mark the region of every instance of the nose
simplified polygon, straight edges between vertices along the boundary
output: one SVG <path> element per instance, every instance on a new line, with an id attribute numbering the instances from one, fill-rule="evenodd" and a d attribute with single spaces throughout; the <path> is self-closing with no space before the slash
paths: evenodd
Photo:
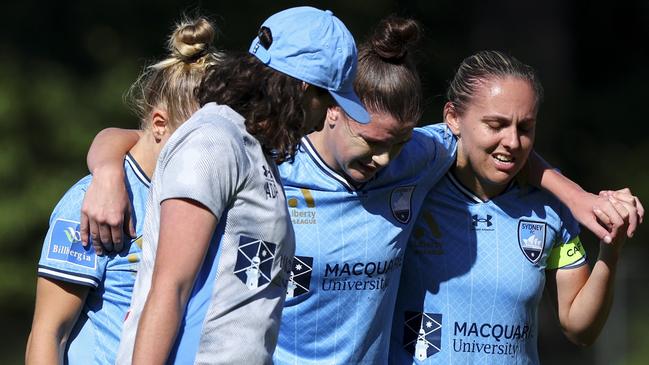
<path id="1" fill-rule="evenodd" d="M 511 149 L 515 149 L 520 147 L 520 136 L 517 126 L 511 126 L 502 130 L 504 134 L 502 139 L 502 143 L 506 148 Z"/>

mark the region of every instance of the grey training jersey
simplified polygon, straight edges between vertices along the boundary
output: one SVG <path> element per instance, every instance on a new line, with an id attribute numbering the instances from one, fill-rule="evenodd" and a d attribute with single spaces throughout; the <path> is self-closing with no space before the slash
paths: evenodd
<path id="1" fill-rule="evenodd" d="M 269 364 L 275 347 L 288 276 L 294 252 L 294 234 L 289 218 L 284 194 L 274 162 L 264 154 L 258 141 L 246 131 L 243 117 L 228 107 L 209 103 L 199 110 L 172 135 L 159 156 L 147 207 L 141 262 L 134 289 L 131 311 L 125 322 L 118 354 L 118 364 L 129 364 L 131 360 L 137 327 L 151 284 L 157 247 L 160 217 L 160 205 L 165 199 L 180 198 L 195 200 L 207 207 L 219 220 L 205 259 L 194 284 L 175 344 L 170 354 L 169 363 L 186 364 Z M 181 242 L 177 251 L 192 250 L 192 242 Z"/>

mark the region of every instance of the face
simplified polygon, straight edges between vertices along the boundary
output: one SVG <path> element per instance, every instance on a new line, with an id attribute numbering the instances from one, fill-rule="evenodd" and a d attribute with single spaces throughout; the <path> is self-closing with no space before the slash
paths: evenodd
<path id="1" fill-rule="evenodd" d="M 445 118 L 448 125 L 459 138 L 457 162 L 455 172 L 460 181 L 468 187 L 481 198 L 488 199 L 502 192 L 524 165 L 532 149 L 534 141 L 537 109 L 536 96 L 529 82 L 518 78 L 508 77 L 503 79 L 499 78 L 489 78 L 479 86 L 463 114 L 458 114 L 449 102 L 445 107 Z"/>
<path id="2" fill-rule="evenodd" d="M 326 130 L 327 135 L 326 140 L 327 149 L 324 153 L 324 158 L 330 166 L 353 182 L 362 183 L 371 179 L 378 171 L 387 166 L 392 159 L 397 156 L 406 142 L 411 138 L 413 129 L 416 125 L 416 120 L 402 123 L 388 113 L 369 111 L 371 119 L 370 123 L 365 125 L 358 123 L 345 114 L 339 107 L 330 108 L 327 115 Z"/>
<path id="3" fill-rule="evenodd" d="M 304 125 L 303 134 L 307 134 L 313 131 L 318 131 L 322 130 L 327 111 L 328 108 L 334 105 L 333 97 L 326 91 L 309 85 L 305 90 L 304 105 L 306 113 L 306 119 Z"/>

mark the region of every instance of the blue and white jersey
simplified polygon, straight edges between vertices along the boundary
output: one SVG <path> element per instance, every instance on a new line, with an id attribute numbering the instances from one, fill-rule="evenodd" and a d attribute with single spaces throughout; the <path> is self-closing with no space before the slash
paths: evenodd
<path id="1" fill-rule="evenodd" d="M 537 364 L 537 309 L 545 284 L 545 270 L 576 267 L 585 263 L 585 254 L 578 237 L 579 227 L 567 208 L 546 192 L 530 187 L 520 188 L 513 182 L 504 193 L 484 203 L 464 187 L 449 173 L 427 197 L 407 248 L 393 323 L 390 348 L 390 364 Z"/>
<path id="2" fill-rule="evenodd" d="M 280 165 L 280 172 L 285 188 L 289 210 L 296 236 L 296 250 L 283 313 L 278 344 L 274 356 L 274 364 L 383 364 L 387 362 L 390 327 L 405 247 L 415 219 L 426 194 L 447 170 L 455 159 L 456 139 L 444 124 L 415 129 L 413 136 L 395 160 L 363 186 L 356 188 L 325 164 L 306 137 L 293 162 Z"/>
<path id="3" fill-rule="evenodd" d="M 65 355 L 65 364 L 114 364 L 115 357 L 123 322 L 131 301 L 131 297 L 141 250 L 140 233 L 143 227 L 145 208 L 150 182 L 132 157 L 127 154 L 125 161 L 126 186 L 132 205 L 133 221 L 137 234 L 137 238 L 128 243 L 122 252 L 101 256 L 96 255 L 91 244 L 86 249 L 82 246 L 79 233 L 81 204 L 92 177 L 88 175 L 72 186 L 59 202 L 51 215 L 49 229 L 45 238 L 38 266 L 38 276 L 90 287 L 89 292 L 81 313 L 70 335 Z"/>

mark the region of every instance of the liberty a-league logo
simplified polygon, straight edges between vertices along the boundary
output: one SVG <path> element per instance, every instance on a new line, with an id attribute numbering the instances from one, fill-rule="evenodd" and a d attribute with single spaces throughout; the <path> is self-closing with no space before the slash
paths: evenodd
<path id="1" fill-rule="evenodd" d="M 313 261 L 313 257 L 301 256 L 295 256 L 293 262 L 293 266 L 291 270 L 287 290 L 287 294 L 286 298 L 292 298 L 309 292 L 310 283 L 312 274 Z"/>
<path id="2" fill-rule="evenodd" d="M 403 342 L 405 350 L 418 360 L 422 361 L 435 354 L 441 351 L 442 321 L 442 314 L 405 311 L 404 333 Z"/>
<path id="3" fill-rule="evenodd" d="M 238 256 L 234 272 L 237 277 L 251 290 L 255 289 L 270 282 L 271 280 L 271 272 L 277 246 L 276 244 L 244 236 L 241 236 L 238 251 Z"/>
<path id="4" fill-rule="evenodd" d="M 408 223 L 411 217 L 411 202 L 412 196 L 415 186 L 402 186 L 394 189 L 391 194 L 390 198 L 390 202 L 391 208 L 393 215 L 399 222 L 404 224 Z"/>
<path id="5" fill-rule="evenodd" d="M 526 258 L 532 263 L 537 263 L 541 257 L 545 246 L 546 230 L 546 223 L 523 220 L 520 220 L 518 226 L 518 240 L 519 246 Z"/>
<path id="6" fill-rule="evenodd" d="M 62 219 L 57 219 L 54 224 L 51 235 L 47 254 L 47 258 L 51 260 L 62 261 L 92 269 L 96 268 L 97 258 L 91 244 L 86 247 L 82 245 L 79 229 L 80 223 L 74 221 Z"/>

